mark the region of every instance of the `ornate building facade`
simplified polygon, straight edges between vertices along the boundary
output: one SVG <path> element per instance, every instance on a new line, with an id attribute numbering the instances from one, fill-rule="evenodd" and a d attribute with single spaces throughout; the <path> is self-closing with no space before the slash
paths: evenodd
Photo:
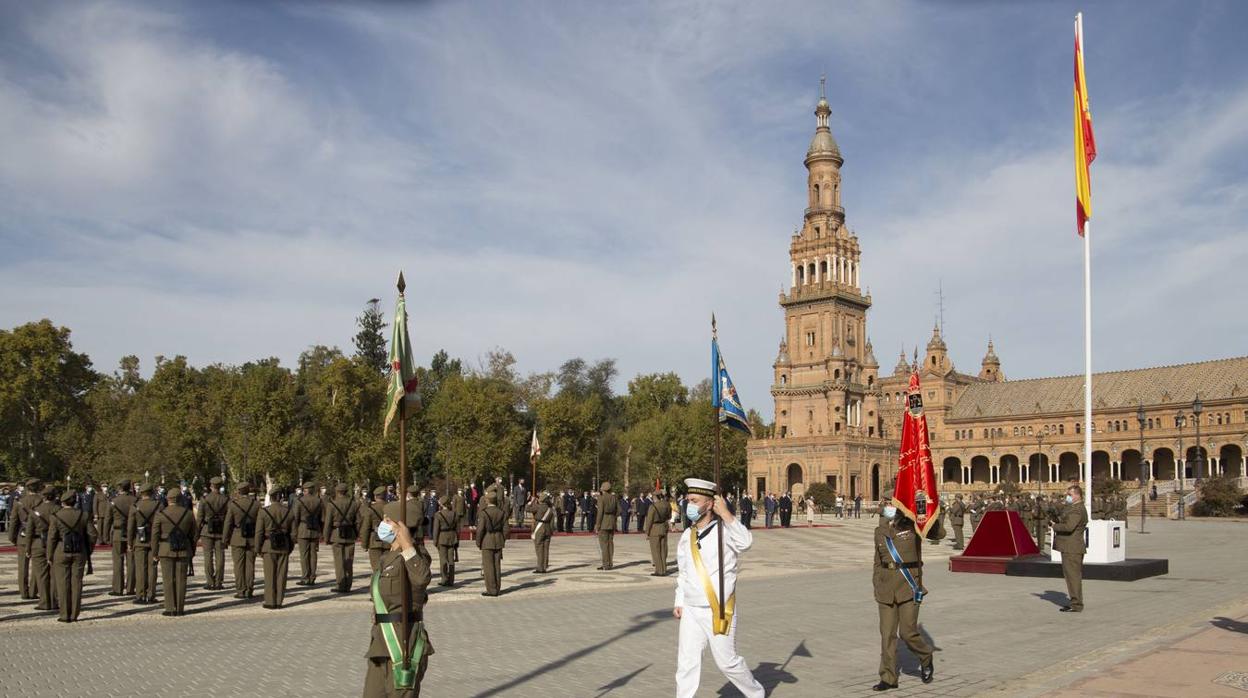
<path id="1" fill-rule="evenodd" d="M 895 472 L 901 415 L 911 367 L 920 372 L 934 461 L 943 492 L 989 490 L 1007 481 L 1043 490 L 1059 490 L 1080 472 L 1083 448 L 1083 376 L 1073 376 L 1007 381 L 991 339 L 977 375 L 957 372 L 939 327 L 934 328 L 921 362 L 902 355 L 891 373 L 882 376 L 866 331 L 871 298 L 861 290 L 859 239 L 846 225 L 840 194 L 843 159 L 829 126 L 830 106 L 822 97 L 816 108 L 817 128 L 805 159 L 809 196 L 803 224 L 790 240 L 790 287 L 778 297 L 786 328 L 773 369 L 774 432 L 747 445 L 749 491 L 756 493 L 787 491 L 799 494 L 812 482 L 825 482 L 841 493 L 875 499 Z M 1248 356 L 1180 365 L 1094 374 L 1092 477 L 1121 479 L 1130 488 L 1146 483 L 1166 489 L 1215 472 L 1245 478 L 1245 453 L 1248 449 Z"/>

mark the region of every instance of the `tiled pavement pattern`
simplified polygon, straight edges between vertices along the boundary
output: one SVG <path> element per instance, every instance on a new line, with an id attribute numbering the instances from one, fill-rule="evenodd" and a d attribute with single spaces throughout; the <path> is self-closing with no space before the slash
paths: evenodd
<path id="1" fill-rule="evenodd" d="M 362 570 L 356 578 L 357 593 L 344 597 L 331 594 L 326 550 L 318 588 L 291 587 L 285 610 L 269 611 L 231 598 L 228 591 L 204 592 L 193 578 L 186 618 L 163 618 L 158 607 L 140 607 L 103 593 L 109 570 L 105 553 L 89 581 L 82 623 L 67 626 L 17 600 L 12 585 L 14 557 L 0 554 L 0 694 L 7 696 L 114 695 L 225 696 L 275 695 L 340 696 L 360 693 L 370 623 Z M 1085 582 L 1088 610 L 1082 614 L 1058 614 L 1055 605 L 1065 597 L 1063 581 L 952 574 L 945 568 L 948 546 L 925 546 L 929 595 L 922 614 L 924 630 L 937 646 L 937 681 L 926 687 L 918 681 L 916 662 L 903 652 L 903 687 L 891 695 L 1036 695 L 1085 679 L 1104 667 L 1209 625 L 1214 616 L 1242 617 L 1248 607 L 1248 586 L 1243 585 L 1242 539 L 1248 528 L 1238 523 L 1149 521 L 1150 535 L 1129 537 L 1132 556 L 1169 556 L 1172 574 L 1134 583 Z M 510 541 L 504 560 L 504 596 L 483 599 L 476 549 L 464 543 L 456 589 L 434 591 L 425 615 L 436 651 L 425 684 L 425 696 L 631 696 L 672 694 L 676 624 L 670 615 L 673 579 L 651 578 L 645 541 L 634 535 L 617 537 L 615 571 L 599 573 L 596 541 L 589 536 L 559 537 L 552 546 L 552 575 L 532 575 L 532 544 Z M 871 597 L 869 564 L 872 520 L 829 520 L 826 528 L 759 531 L 743 572 L 739 593 L 739 648 L 773 696 L 871 695 L 878 655 L 877 615 Z M 706 655 L 701 696 L 734 695 Z"/>

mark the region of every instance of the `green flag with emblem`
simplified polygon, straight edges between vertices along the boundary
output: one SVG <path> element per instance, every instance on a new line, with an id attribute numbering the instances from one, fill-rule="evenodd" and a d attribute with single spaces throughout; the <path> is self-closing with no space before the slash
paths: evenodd
<path id="1" fill-rule="evenodd" d="M 399 293 L 392 325 L 392 334 L 389 355 L 389 384 L 387 394 L 387 412 L 384 423 L 383 434 L 387 434 L 392 422 L 401 415 L 408 415 L 420 406 L 416 368 L 413 360 L 407 325 L 407 317 L 404 292 L 406 285 L 401 271 L 398 280 Z"/>

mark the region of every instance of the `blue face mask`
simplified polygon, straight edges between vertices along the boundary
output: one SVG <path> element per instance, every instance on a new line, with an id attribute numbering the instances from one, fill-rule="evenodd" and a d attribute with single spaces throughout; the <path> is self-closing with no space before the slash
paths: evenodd
<path id="1" fill-rule="evenodd" d="M 889 519 L 895 518 L 897 511 L 896 507 L 891 505 L 886 505 L 884 508 L 884 516 Z"/>
<path id="2" fill-rule="evenodd" d="M 686 516 L 692 521 L 696 521 L 701 518 L 702 514 L 698 506 L 690 502 L 691 503 L 686 503 Z"/>
<path id="3" fill-rule="evenodd" d="M 396 534 L 395 529 L 389 524 L 383 521 L 377 526 L 376 533 L 379 539 L 385 543 L 390 544 L 395 540 Z"/>
<path id="4" fill-rule="evenodd" d="M 1073 503 L 1073 496 L 1069 494 L 1065 496 L 1065 501 L 1068 505 L 1069 504 Z"/>

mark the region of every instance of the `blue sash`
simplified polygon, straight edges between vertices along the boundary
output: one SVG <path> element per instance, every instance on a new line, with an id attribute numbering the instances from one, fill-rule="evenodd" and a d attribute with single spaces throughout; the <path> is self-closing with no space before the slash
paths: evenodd
<path id="1" fill-rule="evenodd" d="M 910 572 L 909 569 L 903 566 L 903 562 L 893 542 L 892 538 L 886 536 L 886 544 L 890 555 L 901 573 L 911 588 L 914 596 L 914 600 L 916 604 L 920 604 L 923 600 L 924 594 Z"/>

